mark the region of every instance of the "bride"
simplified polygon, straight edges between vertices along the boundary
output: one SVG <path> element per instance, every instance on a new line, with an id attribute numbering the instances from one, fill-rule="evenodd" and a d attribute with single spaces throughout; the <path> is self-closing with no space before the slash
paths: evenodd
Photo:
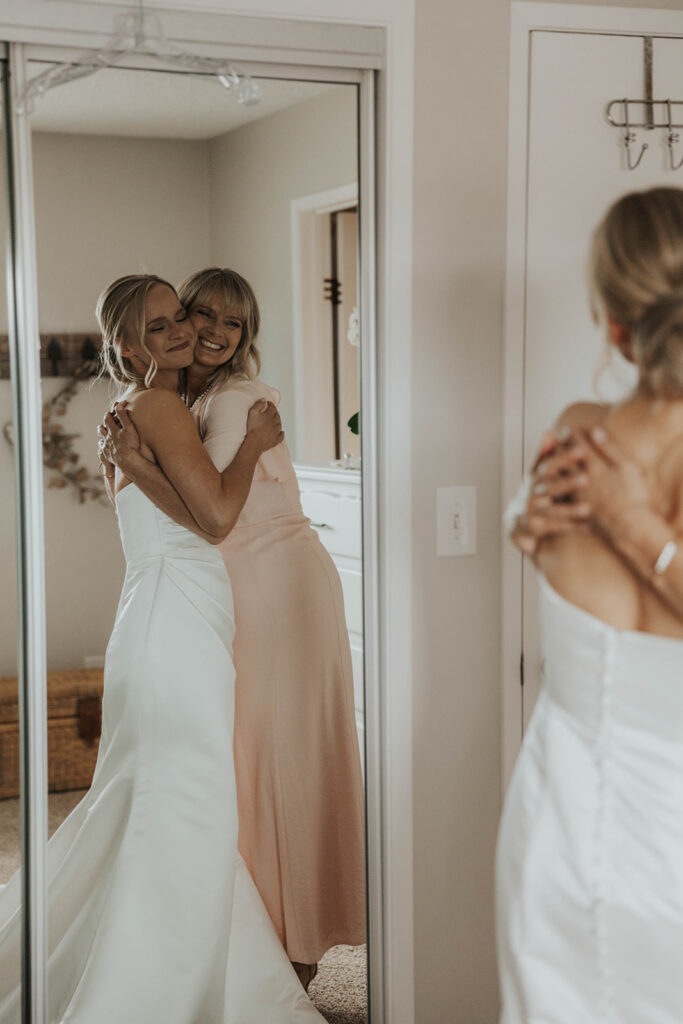
<path id="1" fill-rule="evenodd" d="M 558 515 L 553 531 L 528 548 L 539 570 L 545 680 L 507 794 L 499 837 L 497 861 L 498 948 L 503 1003 L 502 1024 L 603 1024 L 681 1024 L 683 1013 L 683 620 L 662 581 L 683 556 L 683 190 L 661 188 L 627 195 L 613 205 L 594 234 L 590 263 L 595 308 L 605 317 L 609 340 L 639 369 L 639 386 L 631 398 L 615 406 L 582 403 L 566 410 L 557 423 L 557 436 L 570 431 L 589 450 L 608 436 L 639 466 L 640 494 L 621 514 L 656 542 L 647 572 L 636 552 L 627 557 L 618 542 L 602 529 L 570 529 Z"/>
<path id="2" fill-rule="evenodd" d="M 276 407 L 261 401 L 249 413 L 249 431 L 231 466 L 220 475 L 202 446 L 192 416 L 176 393 L 178 371 L 192 362 L 195 334 L 171 284 L 148 275 L 120 278 L 100 296 L 97 313 L 103 337 L 103 359 L 112 377 L 126 388 L 147 456 L 160 464 L 199 525 L 201 536 L 174 523 L 118 472 L 115 482 L 117 514 L 128 568 L 106 657 L 102 734 L 92 787 L 48 844 L 48 1021 L 52 1024 L 294 1024 L 322 1020 L 300 986 L 237 849 L 237 814 L 232 746 L 234 670 L 232 666 L 233 613 L 230 583 L 215 542 L 233 527 L 247 496 L 258 457 L 283 439 Z M 18 1024 L 21 1015 L 19 990 L 20 880 L 17 873 L 0 896 L 0 1023 Z"/>

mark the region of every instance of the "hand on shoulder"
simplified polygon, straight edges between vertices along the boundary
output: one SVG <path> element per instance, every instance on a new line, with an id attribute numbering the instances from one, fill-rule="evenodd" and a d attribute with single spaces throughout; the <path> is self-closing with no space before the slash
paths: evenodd
<path id="1" fill-rule="evenodd" d="M 176 392 L 162 388 L 151 388 L 144 391 L 135 392 L 127 401 L 127 408 L 143 442 L 158 456 L 159 449 L 188 440 L 191 444 L 195 437 L 199 440 L 195 422 L 187 406 Z"/>
<path id="2" fill-rule="evenodd" d="M 533 558 L 537 554 L 540 543 L 545 539 L 589 528 L 591 508 L 582 491 L 587 481 L 583 432 L 592 430 L 605 419 L 610 406 L 588 402 L 578 402 L 569 406 L 560 414 L 552 428 L 544 433 L 531 472 L 531 476 L 524 496 L 525 506 L 513 523 L 510 532 L 511 539 L 522 552 Z"/>
<path id="3" fill-rule="evenodd" d="M 552 430 L 559 441 L 567 440 L 570 434 L 584 430 L 589 430 L 603 422 L 606 418 L 611 408 L 610 404 L 581 401 L 572 404 L 563 411 L 557 419 Z"/>

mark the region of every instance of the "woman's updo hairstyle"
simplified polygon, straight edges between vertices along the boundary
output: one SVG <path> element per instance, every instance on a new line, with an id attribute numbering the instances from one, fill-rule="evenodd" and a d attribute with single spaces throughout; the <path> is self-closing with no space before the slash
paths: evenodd
<path id="1" fill-rule="evenodd" d="M 243 326 L 239 345 L 229 362 L 217 368 L 212 375 L 212 381 L 224 380 L 228 377 L 241 377 L 253 380 L 260 373 L 261 361 L 260 353 L 256 343 L 260 326 L 260 313 L 257 299 L 249 282 L 235 271 L 228 268 L 211 267 L 194 273 L 181 284 L 178 290 L 180 302 L 190 314 L 200 307 L 218 298 L 242 320 Z"/>
<path id="2" fill-rule="evenodd" d="M 596 320 L 603 311 L 630 330 L 633 359 L 639 371 L 641 388 L 649 395 L 672 399 L 683 398 L 683 188 L 655 188 L 651 190 L 627 194 L 612 205 L 593 235 L 589 265 L 592 309 Z"/>
<path id="3" fill-rule="evenodd" d="M 148 293 L 154 286 L 163 285 L 175 292 L 174 286 L 157 275 L 127 275 L 116 280 L 100 294 L 96 308 L 96 315 L 102 338 L 102 346 L 100 355 L 101 367 L 100 376 L 107 374 L 122 386 L 140 386 L 149 387 L 157 371 L 157 363 L 145 343 L 145 305 Z M 135 331 L 139 345 L 149 357 L 150 364 L 144 376 L 134 369 L 129 359 L 122 355 L 122 342 L 131 340 L 131 330 Z"/>

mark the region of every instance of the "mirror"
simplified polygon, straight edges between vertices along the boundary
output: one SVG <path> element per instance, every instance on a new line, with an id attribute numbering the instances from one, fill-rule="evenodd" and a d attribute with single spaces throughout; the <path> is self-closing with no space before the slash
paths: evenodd
<path id="1" fill-rule="evenodd" d="M 367 1021 L 362 766 L 364 739 L 358 298 L 358 155 L 357 88 L 352 85 L 264 79 L 262 103 L 242 108 L 212 80 L 187 74 L 116 68 L 51 90 L 35 108 L 32 129 L 44 415 L 50 815 L 78 864 L 87 856 L 86 827 L 98 810 L 106 848 L 88 859 L 92 905 L 97 904 L 101 876 L 115 869 L 115 849 L 128 850 L 136 787 L 113 796 L 122 776 L 115 763 L 126 727 L 139 730 L 130 747 L 141 765 L 168 722 L 157 704 L 141 704 L 140 718 L 127 717 L 128 701 L 142 699 L 126 690 L 127 669 L 114 679 L 113 664 L 125 666 L 135 637 L 120 625 L 127 600 L 140 601 L 135 585 L 141 532 L 129 520 L 160 522 L 184 542 L 196 536 L 152 509 L 141 487 L 129 484 L 116 499 L 129 561 L 127 575 L 114 515 L 98 469 L 96 428 L 114 395 L 110 383 L 95 379 L 100 338 L 94 312 L 97 297 L 109 283 L 125 274 L 155 273 L 176 287 L 203 267 L 230 267 L 250 283 L 260 308 L 261 379 L 279 405 L 291 459 L 281 447 L 278 463 L 261 459 L 242 517 L 219 550 L 232 584 L 234 607 L 235 720 L 234 735 L 240 848 L 249 878 L 238 860 L 231 927 L 267 908 L 262 944 L 238 973 L 244 981 L 257 959 L 272 964 L 277 985 L 307 984 L 314 1005 L 327 1021 Z M 174 837 L 163 849 L 194 886 L 200 874 L 216 878 L 215 905 L 235 870 L 230 838 L 227 747 L 222 747 L 225 805 L 211 804 L 207 786 L 189 800 L 191 776 L 182 774 L 183 729 L 175 721 L 175 756 L 155 779 L 147 813 Z M 172 662 L 175 675 L 186 674 L 184 722 L 202 722 L 209 736 L 221 717 L 210 710 L 207 608 Z M 178 846 L 179 830 L 171 809 L 190 805 L 197 821 L 222 821 L 216 840 Z M 201 343 L 221 336 L 220 318 L 245 314 L 245 308 L 214 308 L 204 295 L 190 316 Z M 211 408 L 216 392 L 197 393 L 197 424 L 217 465 L 220 457 L 211 439 L 222 435 Z M 246 407 L 239 388 L 227 408 L 239 410 L 223 434 L 246 428 Z M 117 984 L 117 956 L 112 954 L 97 990 Z M 176 632 L 170 619 L 157 653 L 168 658 Z M 223 940 L 230 932 L 227 913 L 215 926 Z M 215 566 L 219 547 L 205 545 L 203 556 Z M 184 614 L 193 619 L 184 581 L 173 594 L 185 593 Z M 109 652 L 104 686 L 105 653 L 115 618 L 118 625 Z M 249 381 L 243 392 L 254 401 L 263 394 Z M 172 683 L 166 679 L 164 707 L 170 715 Z M 188 997 L 168 983 L 167 999 Z M 59 986 L 59 969 L 50 967 L 53 992 Z M 233 615 L 224 585 L 223 613 Z M 148 703 L 159 698 L 143 688 Z"/>

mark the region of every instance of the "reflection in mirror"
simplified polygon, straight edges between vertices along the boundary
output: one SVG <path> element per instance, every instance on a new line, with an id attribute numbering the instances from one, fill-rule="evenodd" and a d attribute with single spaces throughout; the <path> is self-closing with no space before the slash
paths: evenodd
<path id="1" fill-rule="evenodd" d="M 362 782 L 363 713 L 358 353 L 357 87 L 264 79 L 261 104 L 241 108 L 216 85 L 191 75 L 111 69 L 51 91 L 36 108 L 32 123 L 45 440 L 49 802 L 70 862 L 88 885 L 86 914 L 93 923 L 106 913 L 104 883 L 117 886 L 116 908 L 103 935 L 127 934 L 126 949 L 86 950 L 75 936 L 74 956 L 89 955 L 90 981 L 76 1010 L 93 1018 L 134 969 L 134 951 L 159 946 L 166 1001 L 201 1016 L 192 983 L 208 998 L 216 981 L 202 949 L 221 949 L 233 935 L 226 997 L 263 1007 L 260 1019 L 277 1021 L 283 999 L 301 1006 L 287 1021 L 317 1019 L 304 988 L 325 1020 L 366 1021 L 363 799 Z M 97 455 L 97 427 L 113 397 L 127 388 L 129 407 L 104 437 L 117 509 L 127 568 Z M 138 278 L 110 291 L 95 322 L 95 299 L 116 278 L 156 274 L 173 287 Z M 112 374 L 124 387 L 95 377 L 101 327 Z M 52 919 L 79 912 L 78 885 L 63 916 L 49 900 Z M 241 859 L 235 862 L 237 823 L 231 787 L 235 771 Z M 153 388 L 143 385 L 152 356 L 158 369 Z M 274 433 L 276 404 L 285 430 L 286 446 Z M 234 763 L 230 741 L 234 679 Z M 175 956 L 186 971 L 167 971 Z M 271 987 L 260 984 L 265 964 Z"/>

